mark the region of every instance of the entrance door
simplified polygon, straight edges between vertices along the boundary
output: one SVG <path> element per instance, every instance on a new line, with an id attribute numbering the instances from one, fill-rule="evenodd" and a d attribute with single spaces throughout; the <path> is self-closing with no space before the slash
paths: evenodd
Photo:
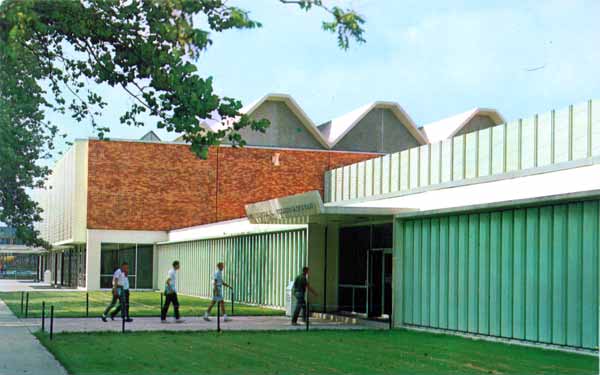
<path id="1" fill-rule="evenodd" d="M 392 298 L 392 249 L 387 248 L 381 249 L 370 249 L 369 254 L 369 312 L 368 316 L 376 318 L 380 317 L 385 314 L 389 316 L 391 312 Z"/>
<path id="2" fill-rule="evenodd" d="M 383 313 L 388 315 L 388 317 L 391 317 L 392 311 L 392 303 L 393 299 L 392 292 L 392 286 L 393 264 L 393 257 L 391 252 L 384 254 L 384 281 L 383 302 L 384 306 Z"/>

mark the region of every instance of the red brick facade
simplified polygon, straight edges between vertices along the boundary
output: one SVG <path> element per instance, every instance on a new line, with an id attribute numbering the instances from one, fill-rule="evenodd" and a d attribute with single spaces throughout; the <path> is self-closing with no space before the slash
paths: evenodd
<path id="1" fill-rule="evenodd" d="M 379 156 L 374 154 L 280 149 L 252 148 L 236 149 L 228 147 L 211 148 L 208 160 L 198 159 L 185 145 L 115 141 L 89 141 L 88 164 L 88 192 L 87 225 L 89 229 L 155 230 L 167 230 L 244 217 L 245 213 L 244 205 L 273 198 L 315 190 L 323 191 L 323 177 L 326 170 Z M 279 154 L 279 166 L 273 164 L 275 154 Z"/>

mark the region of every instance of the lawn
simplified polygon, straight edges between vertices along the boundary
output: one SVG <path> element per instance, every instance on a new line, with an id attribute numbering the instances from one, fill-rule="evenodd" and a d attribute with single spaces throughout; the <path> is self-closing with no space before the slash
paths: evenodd
<path id="1" fill-rule="evenodd" d="M 177 375 L 190 374 L 370 374 L 473 374 L 477 373 L 510 374 L 598 374 L 598 361 L 596 357 L 467 339 L 458 337 L 402 330 L 389 331 L 229 332 L 220 334 L 209 332 L 184 333 L 146 332 L 122 334 L 108 333 L 65 333 L 56 335 L 52 342 L 46 334 L 38 333 L 38 337 L 72 375 L 113 374 Z"/>
<path id="2" fill-rule="evenodd" d="M 53 304 L 55 317 L 86 317 L 86 292 L 59 292 L 55 291 L 41 292 L 29 292 L 29 302 L 28 317 L 41 317 L 42 300 L 46 303 L 47 314 L 49 314 L 49 306 Z M 130 299 L 130 313 L 131 317 L 154 316 L 160 316 L 160 292 L 131 292 Z M 211 300 L 207 299 L 180 295 L 179 298 L 181 315 L 186 316 L 198 316 L 204 313 Z M 109 291 L 89 292 L 89 316 L 100 316 L 112 297 Z M 284 311 L 262 307 L 239 304 L 234 305 L 234 315 L 283 315 Z M 2 292 L 0 297 L 9 307 L 13 313 L 19 317 L 24 317 L 25 313 L 21 313 L 21 292 Z M 226 302 L 227 313 L 231 314 L 231 304 Z M 172 306 L 168 315 L 172 315 Z M 216 307 L 212 312 L 216 315 Z"/>

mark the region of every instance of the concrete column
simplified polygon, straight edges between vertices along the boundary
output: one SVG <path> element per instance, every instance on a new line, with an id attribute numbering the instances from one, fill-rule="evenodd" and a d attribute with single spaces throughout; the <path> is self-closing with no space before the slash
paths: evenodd
<path id="1" fill-rule="evenodd" d="M 87 230 L 86 259 L 86 290 L 96 290 L 100 289 L 100 275 L 101 253 L 101 242 L 99 237 L 92 230 Z"/>

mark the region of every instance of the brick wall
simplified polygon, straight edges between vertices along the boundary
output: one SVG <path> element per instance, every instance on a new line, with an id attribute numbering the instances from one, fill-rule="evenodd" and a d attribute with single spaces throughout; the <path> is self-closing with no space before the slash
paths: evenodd
<path id="1" fill-rule="evenodd" d="M 313 190 L 323 191 L 323 175 L 326 170 L 379 156 L 375 154 L 366 154 L 300 150 L 252 148 L 236 149 L 228 147 L 212 148 L 206 161 L 199 159 L 189 151 L 189 147 L 184 145 L 114 141 L 89 141 L 88 172 L 88 203 L 87 226 L 91 229 L 155 230 L 167 230 L 238 218 L 245 216 L 245 204 Z M 279 165 L 275 166 L 272 159 L 278 153 Z"/>

